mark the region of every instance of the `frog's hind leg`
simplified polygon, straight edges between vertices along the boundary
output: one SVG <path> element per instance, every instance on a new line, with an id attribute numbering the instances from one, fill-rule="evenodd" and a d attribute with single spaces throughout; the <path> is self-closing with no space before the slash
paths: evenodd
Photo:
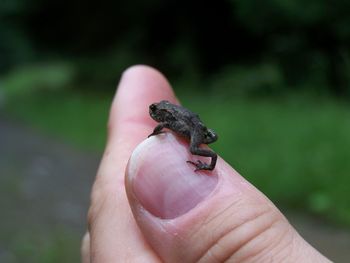
<path id="1" fill-rule="evenodd" d="M 199 148 L 195 149 L 196 150 L 191 151 L 191 153 L 196 155 L 208 157 L 211 157 L 211 163 L 209 164 L 201 162 L 203 161 L 197 160 L 197 162 L 189 161 L 186 162 L 192 164 L 196 167 L 195 171 L 202 170 L 210 170 L 210 171 L 214 169 L 217 161 L 217 154 L 210 150 L 203 149 Z"/>
<path id="2" fill-rule="evenodd" d="M 211 163 L 209 164 L 204 163 L 199 160 L 197 162 L 187 161 L 187 162 L 192 164 L 196 167 L 195 171 L 202 170 L 213 170 L 215 167 L 217 160 L 217 154 L 214 152 L 208 149 L 204 149 L 199 147 L 202 141 L 202 136 L 198 133 L 195 132 L 191 138 L 190 147 L 190 151 L 193 155 L 197 155 L 207 157 L 211 157 Z"/>

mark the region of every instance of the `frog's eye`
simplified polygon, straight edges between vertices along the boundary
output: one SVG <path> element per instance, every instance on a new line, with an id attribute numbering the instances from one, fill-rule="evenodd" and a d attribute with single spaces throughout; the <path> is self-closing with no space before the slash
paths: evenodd
<path id="1" fill-rule="evenodd" d="M 151 111 L 157 110 L 156 109 L 157 107 L 155 103 L 154 103 L 150 105 L 149 108 Z"/>

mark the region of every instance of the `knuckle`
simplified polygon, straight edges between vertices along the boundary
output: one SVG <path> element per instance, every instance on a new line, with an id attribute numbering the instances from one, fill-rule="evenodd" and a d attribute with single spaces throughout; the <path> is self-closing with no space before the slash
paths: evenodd
<path id="1" fill-rule="evenodd" d="M 288 223 L 278 211 L 272 208 L 266 208 L 258 213 L 252 214 L 245 219 L 242 223 L 231 225 L 226 227 L 219 232 L 210 244 L 208 244 L 207 248 L 198 261 L 199 262 L 245 262 L 257 256 L 264 256 L 269 253 L 271 248 L 278 245 L 277 239 L 283 239 L 284 226 L 281 231 L 277 226 L 281 222 Z"/>

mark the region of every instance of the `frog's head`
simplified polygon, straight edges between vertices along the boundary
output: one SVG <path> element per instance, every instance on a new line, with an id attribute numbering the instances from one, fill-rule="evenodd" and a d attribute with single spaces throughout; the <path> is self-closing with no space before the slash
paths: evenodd
<path id="1" fill-rule="evenodd" d="M 158 103 L 154 103 L 149 106 L 149 113 L 150 115 L 155 121 L 160 122 L 165 121 L 165 119 L 167 112 L 167 107 L 170 103 L 167 101 L 163 100 Z"/>
<path id="2" fill-rule="evenodd" d="M 206 144 L 212 143 L 216 141 L 217 141 L 218 137 L 216 133 L 211 129 L 207 129 L 205 133 L 204 142 Z"/>

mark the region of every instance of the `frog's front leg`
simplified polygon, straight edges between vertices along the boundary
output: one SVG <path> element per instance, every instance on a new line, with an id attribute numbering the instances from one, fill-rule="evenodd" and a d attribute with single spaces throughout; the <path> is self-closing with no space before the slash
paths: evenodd
<path id="1" fill-rule="evenodd" d="M 195 131 L 193 135 L 191 137 L 190 148 L 190 152 L 195 155 L 203 156 L 207 157 L 211 157 L 211 163 L 209 164 L 204 163 L 199 160 L 197 162 L 187 161 L 187 162 L 192 164 L 196 167 L 195 171 L 202 170 L 213 170 L 215 167 L 217 159 L 217 154 L 214 152 L 208 149 L 204 149 L 199 147 L 203 140 L 203 136 L 199 133 Z"/>
<path id="2" fill-rule="evenodd" d="M 161 122 L 163 123 L 159 123 L 154 129 L 153 131 L 149 136 L 148 134 L 148 138 L 152 136 L 157 135 L 164 132 L 160 131 L 164 128 L 168 128 L 168 123 L 164 122 Z"/>

